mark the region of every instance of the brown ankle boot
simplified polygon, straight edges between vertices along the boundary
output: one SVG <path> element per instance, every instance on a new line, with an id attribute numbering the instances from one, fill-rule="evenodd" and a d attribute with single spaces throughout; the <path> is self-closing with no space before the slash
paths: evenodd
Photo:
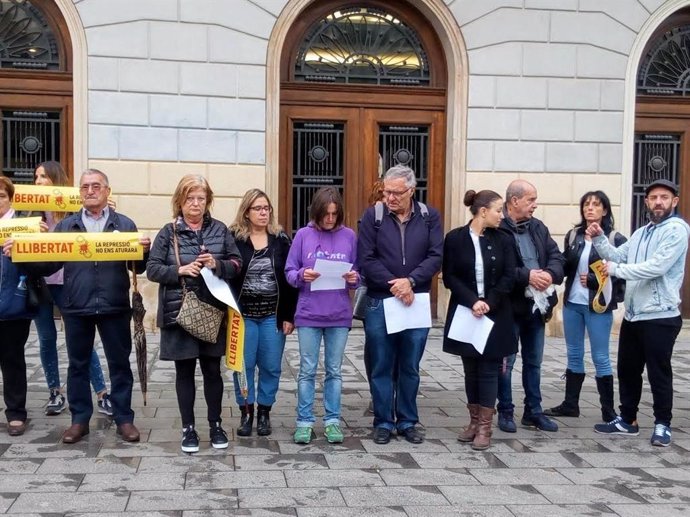
<path id="1" fill-rule="evenodd" d="M 477 450 L 485 450 L 491 445 L 492 426 L 493 416 L 496 412 L 494 408 L 484 407 L 479 407 L 479 419 L 477 432 L 472 443 L 472 449 Z"/>
<path id="2" fill-rule="evenodd" d="M 459 434 L 457 440 L 461 442 L 470 442 L 474 439 L 476 434 L 479 421 L 479 412 L 480 408 L 479 404 L 468 404 L 467 406 L 470 416 L 470 422 L 468 426 Z"/>

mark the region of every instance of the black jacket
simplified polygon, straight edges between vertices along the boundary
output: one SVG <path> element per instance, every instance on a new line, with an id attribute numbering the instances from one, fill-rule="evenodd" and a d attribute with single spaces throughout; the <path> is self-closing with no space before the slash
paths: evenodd
<path id="1" fill-rule="evenodd" d="M 480 244 L 484 268 L 484 301 L 490 306 L 490 311 L 487 315 L 494 323 L 482 357 L 493 359 L 499 359 L 517 352 L 517 340 L 514 329 L 514 322 L 510 298 L 515 278 L 516 264 L 516 256 L 515 247 L 509 235 L 498 230 L 487 228 L 480 240 Z M 455 229 L 448 233 L 444 242 L 442 271 L 444 284 L 451 294 L 444 332 L 443 351 L 453 354 L 472 357 L 480 357 L 473 344 L 456 341 L 448 337 L 451 321 L 459 304 L 470 309 L 479 300 L 475 270 L 475 251 L 468 225 Z"/>
<path id="2" fill-rule="evenodd" d="M 74 315 L 93 315 L 118 313 L 130 310 L 130 279 L 128 267 L 132 268 L 132 263 L 124 261 L 97 261 L 93 262 L 80 262 L 50 263 L 50 270 L 42 273 L 48 275 L 64 267 L 63 303 L 60 309 L 63 314 Z M 131 219 L 110 209 L 108 217 L 103 232 L 137 232 L 137 227 Z M 68 216 L 56 225 L 54 232 L 86 232 L 82 219 L 82 210 Z M 142 273 L 146 268 L 149 253 L 145 253 L 144 260 L 133 262 L 136 273 Z"/>
<path id="3" fill-rule="evenodd" d="M 268 233 L 268 244 L 271 254 L 271 260 L 278 287 L 278 303 L 276 319 L 278 329 L 282 331 L 282 322 L 294 323 L 294 318 L 297 302 L 298 290 L 287 283 L 285 275 L 285 265 L 291 243 L 290 238 L 283 232 L 276 236 Z M 249 264 L 253 256 L 254 248 L 249 238 L 247 240 L 235 239 L 242 258 L 242 271 L 231 280 L 230 284 L 238 303 Z"/>
<path id="4" fill-rule="evenodd" d="M 180 264 L 185 265 L 194 261 L 201 252 L 201 244 L 215 257 L 217 265 L 213 275 L 228 281 L 239 273 L 242 264 L 240 254 L 233 237 L 224 223 L 205 215 L 200 235 L 186 225 L 181 217 L 175 223 L 179 246 Z M 178 265 L 175 255 L 173 236 L 173 223 L 168 223 L 159 232 L 152 246 L 147 271 L 148 279 L 159 284 L 157 323 L 159 327 L 174 326 L 182 301 L 182 291 L 181 278 L 178 274 Z M 201 300 L 225 310 L 225 305 L 213 297 L 208 290 L 202 277 L 193 277 L 185 276 L 184 279 L 187 289 L 194 291 Z"/>
<path id="5" fill-rule="evenodd" d="M 564 269 L 566 277 L 564 298 L 564 302 L 567 302 L 574 280 L 579 282 L 579 276 L 577 272 L 579 261 L 585 245 L 584 233 L 584 229 L 579 226 L 568 231 L 565 237 L 563 254 L 565 262 Z M 612 299 L 605 312 L 609 312 L 615 310 L 618 304 L 623 301 L 625 292 L 625 280 L 615 277 L 611 277 L 612 282 Z M 590 268 L 587 278 L 587 285 L 589 292 L 589 309 L 593 312 L 592 305 L 598 286 L 594 272 Z M 627 238 L 617 231 L 614 237 L 613 246 L 618 247 L 627 241 Z M 589 257 L 588 264 L 592 264 L 601 258 L 597 252 L 594 245 L 592 245 Z M 570 235 L 575 232 L 574 238 Z"/>
<path id="6" fill-rule="evenodd" d="M 515 282 L 511 296 L 515 318 L 525 318 L 531 316 L 533 301 L 525 296 L 525 290 L 529 284 L 529 275 L 530 269 L 524 265 L 517 243 L 517 234 L 521 232 L 529 232 L 536 249 L 539 267 L 551 274 L 554 285 L 560 285 L 564 279 L 564 258 L 556 243 L 550 235 L 548 228 L 540 220 L 533 217 L 517 226 L 506 216 L 499 227 L 513 237 L 517 253 L 517 261 Z M 557 294 L 555 293 L 549 298 L 551 309 L 548 314 L 544 316 L 544 320 L 548 321 L 552 315 L 551 311 L 557 302 Z"/>

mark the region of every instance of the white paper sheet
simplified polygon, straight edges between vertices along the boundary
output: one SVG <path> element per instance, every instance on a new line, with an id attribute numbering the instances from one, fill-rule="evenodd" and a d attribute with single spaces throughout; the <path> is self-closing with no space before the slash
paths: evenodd
<path id="1" fill-rule="evenodd" d="M 346 288 L 346 282 L 343 275 L 351 270 L 353 264 L 340 261 L 333 261 L 321 259 L 316 259 L 315 264 L 313 269 L 321 275 L 310 284 L 310 291 L 334 290 Z"/>
<path id="2" fill-rule="evenodd" d="M 480 354 L 483 354 L 490 333 L 494 324 L 492 320 L 483 314 L 481 317 L 475 317 L 470 309 L 458 304 L 450 325 L 448 335 L 451 339 L 462 342 L 471 343 Z"/>
<path id="3" fill-rule="evenodd" d="M 410 306 L 406 306 L 401 301 L 394 297 L 387 298 L 383 300 L 384 313 L 387 331 L 388 335 L 408 329 L 421 328 L 430 328 L 432 324 L 431 319 L 431 312 L 430 297 L 429 293 L 415 293 L 414 300 Z"/>
<path id="4" fill-rule="evenodd" d="M 204 266 L 201 270 L 201 275 L 205 282 L 208 289 L 215 298 L 229 306 L 238 312 L 240 312 L 237 304 L 228 284 L 223 280 L 215 276 L 211 270 Z"/>

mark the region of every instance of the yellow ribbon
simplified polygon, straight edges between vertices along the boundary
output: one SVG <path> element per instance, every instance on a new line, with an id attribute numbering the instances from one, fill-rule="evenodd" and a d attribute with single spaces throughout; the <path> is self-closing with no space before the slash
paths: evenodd
<path id="1" fill-rule="evenodd" d="M 26 211 L 45 211 L 68 212 L 76 212 L 80 210 L 82 206 L 82 201 L 78 187 L 56 186 L 42 186 L 19 184 L 15 186 L 15 193 L 13 199 L 12 206 L 15 210 Z"/>
<path id="2" fill-rule="evenodd" d="M 606 310 L 612 298 L 612 286 L 610 277 L 605 273 L 605 261 L 600 259 L 590 265 L 590 269 L 594 272 L 598 285 L 597 291 L 592 302 L 592 308 L 597 313 L 604 313 Z M 603 293 L 603 305 L 600 300 Z"/>
<path id="3" fill-rule="evenodd" d="M 25 218 L 13 218 L 0 220 L 0 245 L 4 244 L 5 241 L 15 233 L 40 233 L 40 227 L 41 217 L 27 217 Z"/>
<path id="4" fill-rule="evenodd" d="M 31 262 L 52 261 L 63 262 L 86 261 L 114 261 L 129 260 L 138 261 L 143 259 L 143 246 L 138 242 L 142 235 L 134 232 L 105 232 L 101 233 L 16 233 L 11 235 L 15 242 L 12 248 L 12 262 Z"/>

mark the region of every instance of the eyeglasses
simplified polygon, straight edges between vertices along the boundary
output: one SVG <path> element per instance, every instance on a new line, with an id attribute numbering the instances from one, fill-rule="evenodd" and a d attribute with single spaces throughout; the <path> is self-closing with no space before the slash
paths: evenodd
<path id="1" fill-rule="evenodd" d="M 266 205 L 264 206 L 256 206 L 250 207 L 250 211 L 251 210 L 256 213 L 260 213 L 264 212 L 268 213 L 272 212 L 272 208 L 270 206 Z"/>
<path id="2" fill-rule="evenodd" d="M 384 196 L 389 197 L 400 197 L 407 193 L 413 187 L 408 187 L 408 188 L 402 191 L 394 191 L 386 189 L 383 190 L 383 192 Z"/>
<path id="3" fill-rule="evenodd" d="M 80 187 L 80 191 L 84 192 L 88 192 L 89 190 L 93 190 L 93 192 L 100 192 L 102 188 L 104 188 L 103 184 L 95 183 L 93 184 L 82 184 Z"/>
<path id="4" fill-rule="evenodd" d="M 190 196 L 186 197 L 185 202 L 187 204 L 192 204 L 196 202 L 197 204 L 201 205 L 206 203 L 207 202 L 207 198 L 206 197 L 196 196 Z"/>

